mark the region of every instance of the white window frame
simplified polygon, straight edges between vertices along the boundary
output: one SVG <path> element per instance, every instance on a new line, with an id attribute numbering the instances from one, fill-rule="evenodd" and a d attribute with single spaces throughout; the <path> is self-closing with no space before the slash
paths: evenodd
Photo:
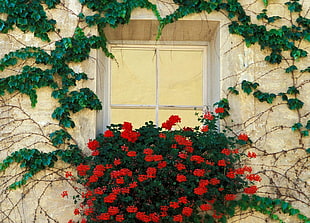
<path id="1" fill-rule="evenodd" d="M 116 62 L 111 59 L 108 60 L 108 74 L 106 78 L 104 87 L 107 91 L 104 96 L 103 108 L 106 112 L 105 113 L 104 122 L 104 126 L 111 124 L 110 122 L 111 118 L 111 114 L 110 112 L 112 108 L 116 108 L 123 109 L 121 108 L 134 109 L 155 109 L 155 123 L 153 124 L 159 125 L 159 110 L 169 109 L 170 110 L 176 109 L 181 110 L 192 110 L 196 109 L 202 111 L 208 104 L 207 85 L 208 87 L 208 74 L 207 70 L 208 64 L 208 51 L 206 43 L 203 45 L 181 45 L 155 44 L 139 44 L 141 45 L 133 44 L 110 44 L 109 47 L 110 53 L 112 48 L 125 49 L 154 49 L 154 56 L 156 56 L 156 105 L 144 105 L 140 104 L 136 105 L 124 104 L 111 104 L 112 87 L 111 86 L 112 82 L 111 77 L 112 74 L 111 69 L 111 63 Z M 159 62 L 159 55 L 157 52 L 160 50 L 189 50 L 187 51 L 196 50 L 202 50 L 203 54 L 202 60 L 203 64 L 202 71 L 202 93 L 203 91 L 202 100 L 202 106 L 188 105 L 159 105 L 159 82 L 158 84 L 159 76 L 159 69 L 160 71 Z"/>

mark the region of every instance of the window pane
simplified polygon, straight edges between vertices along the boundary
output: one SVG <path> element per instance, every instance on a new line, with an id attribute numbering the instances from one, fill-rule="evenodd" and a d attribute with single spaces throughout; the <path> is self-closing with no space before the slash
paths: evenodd
<path id="1" fill-rule="evenodd" d="M 159 50 L 159 105 L 202 105 L 203 101 L 203 60 L 202 62 L 203 54 L 203 50 L 178 50 Z"/>
<path id="2" fill-rule="evenodd" d="M 115 109 L 111 109 L 111 123 L 114 124 L 121 124 L 126 121 L 126 122 L 130 122 L 132 123 L 134 128 L 137 128 L 143 125 L 144 125 L 145 122 L 152 121 L 156 124 L 155 121 L 155 109 L 134 109 L 130 108 L 126 109 L 122 108 L 113 108 Z"/>
<path id="3" fill-rule="evenodd" d="M 141 49 L 137 48 L 129 49 L 122 49 L 112 48 L 112 52 L 115 56 L 116 60 L 111 60 L 111 104 L 149 104 L 154 105 L 156 102 L 156 58 L 154 49 Z"/>
<path id="4" fill-rule="evenodd" d="M 181 120 L 181 123 L 177 123 L 179 124 L 181 128 L 186 127 L 193 127 L 202 125 L 198 122 L 197 118 L 199 117 L 195 116 L 195 112 L 199 112 L 200 115 L 203 112 L 200 110 L 160 110 L 159 113 L 159 127 L 164 122 L 172 115 L 176 115 L 180 116 Z M 177 130 L 180 127 L 176 127 Z"/>

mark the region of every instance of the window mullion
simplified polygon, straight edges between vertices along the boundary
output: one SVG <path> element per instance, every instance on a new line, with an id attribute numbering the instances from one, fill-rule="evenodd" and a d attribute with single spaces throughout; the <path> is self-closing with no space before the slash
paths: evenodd
<path id="1" fill-rule="evenodd" d="M 159 63 L 159 51 L 157 47 L 155 48 L 156 60 L 156 65 L 155 63 L 156 67 L 156 107 L 155 114 L 156 116 L 155 121 L 157 127 L 159 123 L 159 83 L 160 85 L 159 81 L 159 77 L 160 73 L 159 68 L 160 70 Z"/>

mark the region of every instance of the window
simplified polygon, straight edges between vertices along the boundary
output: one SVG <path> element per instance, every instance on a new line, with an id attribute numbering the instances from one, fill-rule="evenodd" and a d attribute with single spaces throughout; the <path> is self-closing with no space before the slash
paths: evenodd
<path id="1" fill-rule="evenodd" d="M 177 114 L 181 116 L 183 125 L 193 125 L 197 119 L 194 115 L 196 110 L 202 110 L 207 104 L 205 92 L 206 64 L 206 46 L 191 47 L 179 46 L 130 46 L 112 46 L 111 51 L 117 60 L 110 60 L 110 71 L 109 98 L 105 99 L 109 101 L 109 118 L 111 123 L 123 123 L 123 121 L 130 121 L 137 127 L 143 125 L 145 121 L 151 120 L 158 125 L 166 120 L 170 115 Z"/>
<path id="2" fill-rule="evenodd" d="M 115 61 L 106 57 L 98 50 L 98 69 L 96 81 L 97 85 L 97 94 L 103 102 L 103 111 L 98 112 L 97 119 L 97 132 L 103 132 L 106 126 L 112 123 L 122 123 L 126 121 L 133 122 L 135 128 L 150 120 L 159 125 L 171 115 L 176 113 L 182 117 L 182 126 L 193 126 L 198 123 L 194 113 L 201 110 L 206 106 L 210 106 L 219 99 L 219 36 L 217 32 L 219 23 L 214 21 L 198 20 L 189 21 L 183 20 L 167 26 L 163 31 L 161 41 L 154 41 L 157 26 L 155 20 L 133 20 L 130 24 L 113 29 L 104 30 L 110 42 L 110 51 L 115 55 Z"/>

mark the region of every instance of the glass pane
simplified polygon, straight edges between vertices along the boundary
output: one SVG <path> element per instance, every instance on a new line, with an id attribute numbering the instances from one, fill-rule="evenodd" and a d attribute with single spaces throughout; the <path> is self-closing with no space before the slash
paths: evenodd
<path id="1" fill-rule="evenodd" d="M 156 102 L 156 58 L 154 50 L 150 49 L 141 49 L 137 48 L 129 49 L 122 49 L 112 48 L 112 52 L 117 60 L 111 60 L 111 104 L 147 104 L 154 105 Z"/>
<path id="2" fill-rule="evenodd" d="M 203 50 L 159 50 L 159 105 L 202 105 L 203 101 L 203 60 L 202 62 L 203 54 Z"/>
<path id="3" fill-rule="evenodd" d="M 196 114 L 194 113 L 199 112 L 200 115 L 202 112 L 202 110 L 160 110 L 159 113 L 159 124 L 157 125 L 161 126 L 161 124 L 167 120 L 171 115 L 176 115 L 180 116 L 182 122 L 177 124 L 182 128 L 185 127 L 193 127 L 202 125 L 198 121 L 197 119 L 198 117 L 194 115 Z M 174 128 L 179 129 L 178 125 Z"/>
<path id="4" fill-rule="evenodd" d="M 114 124 L 121 124 L 126 121 L 126 122 L 130 122 L 132 123 L 134 128 L 138 128 L 142 126 L 145 122 L 152 121 L 155 123 L 155 109 L 134 109 L 130 108 L 126 109 L 122 108 L 123 109 L 116 108 L 118 109 L 115 108 L 111 109 L 111 123 Z"/>

